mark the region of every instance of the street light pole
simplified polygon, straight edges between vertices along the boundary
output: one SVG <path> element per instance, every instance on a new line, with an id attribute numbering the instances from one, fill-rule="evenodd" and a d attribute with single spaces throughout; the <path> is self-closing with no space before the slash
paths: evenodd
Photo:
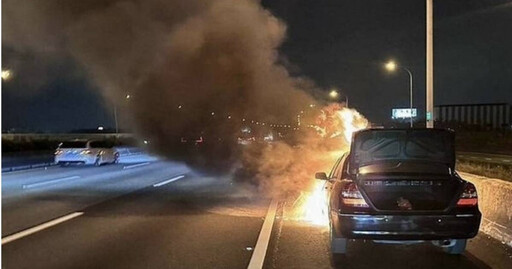
<path id="1" fill-rule="evenodd" d="M 117 109 L 117 104 L 114 104 L 114 114 L 115 126 L 116 134 L 120 133 L 119 132 L 118 124 Z M 129 100 L 131 97 L 131 95 L 130 94 L 126 94 L 125 99 L 125 100 Z"/>
<path id="2" fill-rule="evenodd" d="M 117 111 L 117 105 L 114 105 L 114 112 L 115 128 L 116 134 L 118 134 L 118 126 Z"/>
<path id="3" fill-rule="evenodd" d="M 409 77 L 410 91 L 409 96 L 410 94 L 410 110 L 411 114 L 410 121 L 410 127 L 413 128 L 413 119 L 412 115 L 413 103 L 413 77 L 412 73 L 408 68 L 402 67 L 400 68 L 402 68 L 408 73 Z"/>
<path id="4" fill-rule="evenodd" d="M 433 94 L 433 0 L 426 0 L 426 128 L 434 128 L 434 117 Z"/>
<path id="5" fill-rule="evenodd" d="M 389 62 L 385 64 L 385 68 L 389 71 L 391 72 L 396 70 L 396 68 L 401 68 L 407 72 L 409 76 L 409 89 L 410 109 L 410 114 L 411 112 L 410 119 L 410 126 L 412 129 L 413 125 L 412 111 L 413 107 L 413 76 L 411 71 L 407 68 L 403 66 L 399 65 L 398 65 L 393 61 L 389 61 Z"/>

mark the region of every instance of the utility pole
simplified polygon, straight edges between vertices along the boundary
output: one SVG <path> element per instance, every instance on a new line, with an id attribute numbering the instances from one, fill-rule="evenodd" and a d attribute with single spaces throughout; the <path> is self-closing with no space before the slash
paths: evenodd
<path id="1" fill-rule="evenodd" d="M 433 36 L 433 0 L 426 0 L 426 128 L 434 128 L 434 123 L 433 86 Z"/>
<path id="2" fill-rule="evenodd" d="M 118 125 L 117 112 L 117 105 L 114 105 L 114 113 L 115 127 L 115 131 L 117 135 L 119 131 L 118 129 Z"/>

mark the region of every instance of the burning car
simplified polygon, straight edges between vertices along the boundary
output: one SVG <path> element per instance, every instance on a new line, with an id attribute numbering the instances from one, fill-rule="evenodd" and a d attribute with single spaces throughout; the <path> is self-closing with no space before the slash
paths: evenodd
<path id="1" fill-rule="evenodd" d="M 351 239 L 361 239 L 372 240 L 378 243 L 396 243 L 411 244 L 429 241 L 451 254 L 461 254 L 465 249 L 467 239 L 475 237 L 479 229 L 481 216 L 478 206 L 477 192 L 474 185 L 462 179 L 455 170 L 454 132 L 448 130 L 434 129 L 366 129 L 353 134 L 350 151 L 337 160 L 328 177 L 325 173 L 316 173 L 316 179 L 327 180 L 331 249 L 334 257 L 347 253 L 347 245 Z"/>

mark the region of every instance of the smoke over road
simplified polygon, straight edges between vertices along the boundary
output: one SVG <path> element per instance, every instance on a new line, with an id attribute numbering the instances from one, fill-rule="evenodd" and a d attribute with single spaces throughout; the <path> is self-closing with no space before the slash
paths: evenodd
<path id="1" fill-rule="evenodd" d="M 57 0 L 35 1 L 5 0 L 3 4 L 3 37 L 6 45 L 22 51 L 72 57 L 81 65 L 109 103 L 121 108 L 126 122 L 140 136 L 150 140 L 154 151 L 170 158 L 186 160 L 201 167 L 208 165 L 230 169 L 241 159 L 246 172 L 236 174 L 251 175 L 262 186 L 272 186 L 275 178 L 286 179 L 279 182 L 288 182 L 300 177 L 310 178 L 310 170 L 303 167 L 318 167 L 326 150 L 341 149 L 344 137 L 337 137 L 341 133 L 364 127 L 367 123 L 350 124 L 350 130 L 339 123 L 334 131 L 326 131 L 325 111 L 331 111 L 332 107 L 309 117 L 318 117 L 321 124 L 315 124 L 317 130 L 299 131 L 288 135 L 295 145 L 283 142 L 261 147 L 241 149 L 236 142 L 242 127 L 249 123 L 294 123 L 297 115 L 311 104 L 319 106 L 312 97 L 318 89 L 305 79 L 291 77 L 284 66 L 278 63 L 278 48 L 285 38 L 286 25 L 262 7 L 258 1 L 246 0 L 199 0 L 175 1 L 153 0 L 111 1 L 65 1 Z M 180 142 L 181 137 L 195 137 L 204 136 L 206 146 L 202 149 L 184 149 Z M 338 121 L 349 120 L 366 122 L 357 112 L 335 108 L 340 112 Z"/>

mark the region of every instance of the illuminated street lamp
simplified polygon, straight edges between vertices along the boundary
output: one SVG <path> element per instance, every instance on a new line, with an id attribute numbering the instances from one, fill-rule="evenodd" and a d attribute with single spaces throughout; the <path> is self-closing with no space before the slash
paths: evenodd
<path id="1" fill-rule="evenodd" d="M 409 89 L 410 109 L 412 115 L 413 101 L 413 76 L 411 71 L 407 68 L 403 66 L 399 65 L 397 65 L 394 61 L 390 61 L 385 64 L 386 71 L 387 70 L 390 72 L 394 72 L 397 68 L 401 68 L 408 73 L 409 77 Z M 412 129 L 413 125 L 413 119 L 411 115 L 410 120 L 410 126 Z"/>
<path id="2" fill-rule="evenodd" d="M 393 61 L 389 61 L 389 62 L 385 64 L 386 71 L 387 70 L 391 72 L 395 71 L 397 66 L 395 62 Z"/>
<path id="3" fill-rule="evenodd" d="M 7 81 L 11 79 L 13 74 L 12 75 L 12 71 L 8 69 L 4 70 L 2 70 L 1 74 L 1 78 L 3 81 Z"/>
<path id="4" fill-rule="evenodd" d="M 339 95 L 339 93 L 335 90 L 331 90 L 333 91 L 330 91 L 329 95 L 332 99 L 336 99 Z"/>
<path id="5" fill-rule="evenodd" d="M 329 92 L 329 96 L 333 99 L 338 99 L 339 95 L 338 91 L 334 90 L 333 90 Z M 345 105 L 348 109 L 348 96 L 345 96 Z M 311 108 L 311 105 L 310 106 Z"/>

